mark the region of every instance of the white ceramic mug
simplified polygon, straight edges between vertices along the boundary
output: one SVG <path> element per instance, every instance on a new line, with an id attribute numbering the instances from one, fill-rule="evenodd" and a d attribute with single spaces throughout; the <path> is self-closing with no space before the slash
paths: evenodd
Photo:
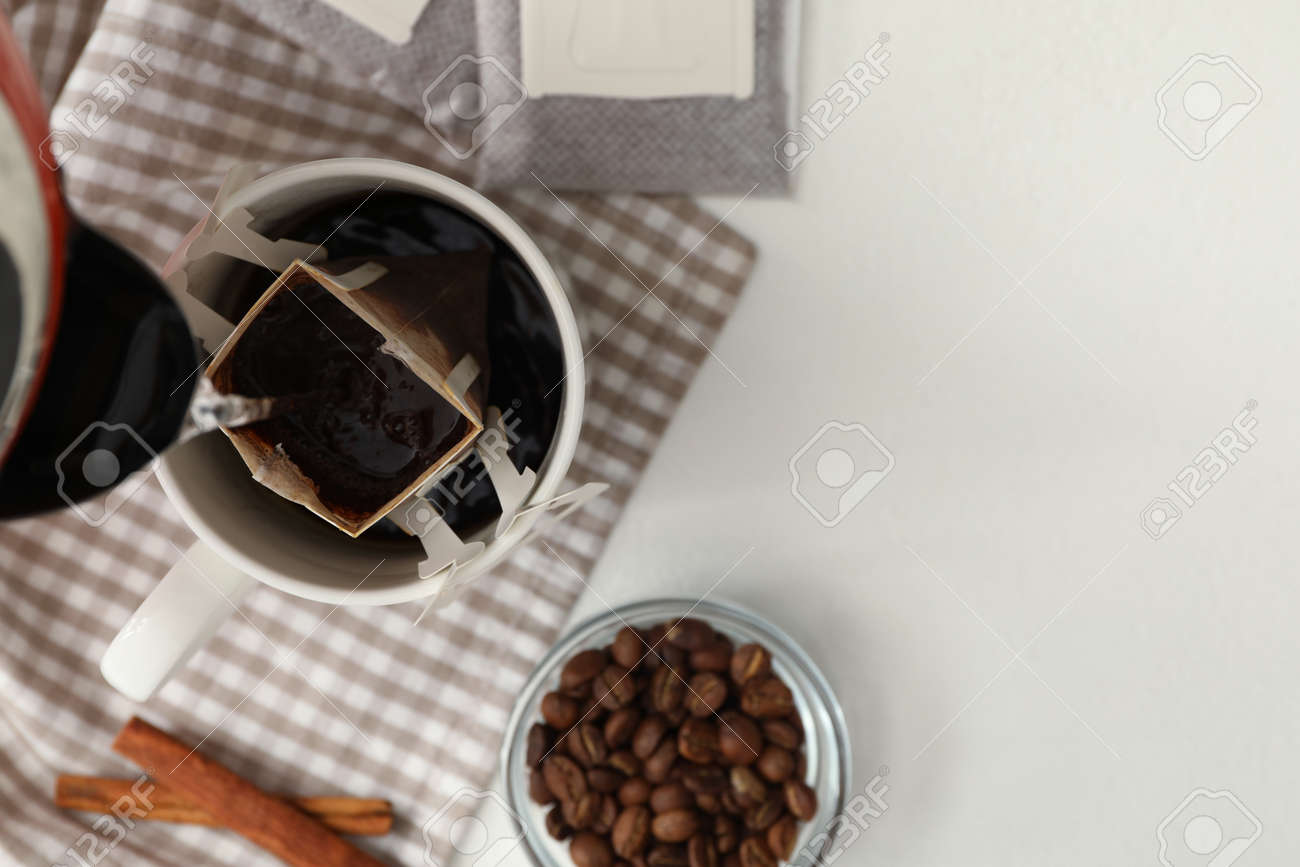
<path id="1" fill-rule="evenodd" d="M 215 632 L 243 593 L 259 581 L 290 594 L 330 604 L 383 605 L 419 600 L 438 592 L 441 581 L 417 577 L 424 549 L 408 540 L 385 542 L 352 539 L 304 509 L 267 497 L 223 434 L 211 433 L 190 440 L 165 452 L 157 472 L 166 494 L 198 538 L 122 628 L 101 660 L 101 673 L 114 688 L 136 701 L 144 701 Z M 442 175 L 407 164 L 377 159 L 343 158 L 292 166 L 255 180 L 217 204 L 219 217 L 244 207 L 259 221 L 274 222 L 341 195 L 372 192 L 382 181 L 385 192 L 413 192 L 444 202 L 482 222 L 513 248 L 542 289 L 558 327 L 566 376 L 557 429 L 526 506 L 551 498 L 567 472 L 575 450 L 582 419 L 585 377 L 579 328 L 561 282 L 534 242 L 515 221 L 477 192 Z M 476 536 L 487 548 L 460 567 L 456 581 L 481 574 L 502 560 L 529 533 L 530 522 L 520 520 L 500 538 L 491 538 L 492 527 Z"/>

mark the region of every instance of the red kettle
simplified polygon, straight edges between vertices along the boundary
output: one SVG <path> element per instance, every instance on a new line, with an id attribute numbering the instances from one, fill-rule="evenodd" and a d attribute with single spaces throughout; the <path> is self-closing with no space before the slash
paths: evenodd
<path id="1" fill-rule="evenodd" d="M 185 319 L 159 278 L 136 258 L 71 215 L 60 191 L 57 161 L 60 134 L 51 135 L 37 86 L 4 14 L 0 10 L 0 518 L 31 514 L 73 503 L 103 492 L 149 462 L 178 436 L 192 394 L 199 359 Z"/>

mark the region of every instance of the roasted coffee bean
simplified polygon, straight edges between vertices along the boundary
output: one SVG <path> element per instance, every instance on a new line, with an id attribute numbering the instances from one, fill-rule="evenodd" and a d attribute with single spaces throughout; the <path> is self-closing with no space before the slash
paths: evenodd
<path id="1" fill-rule="evenodd" d="M 612 748 L 617 748 L 630 741 L 638 726 L 641 721 L 641 713 L 634 707 L 625 707 L 611 713 L 604 723 L 604 734 L 607 744 Z"/>
<path id="2" fill-rule="evenodd" d="M 794 712 L 793 698 L 790 690 L 779 678 L 771 676 L 750 680 L 741 691 L 741 709 L 749 715 L 758 718 L 772 718 L 787 717 Z"/>
<path id="3" fill-rule="evenodd" d="M 671 739 L 665 739 L 643 764 L 643 773 L 647 780 L 653 783 L 661 783 L 668 779 L 671 772 L 678 759 L 678 753 L 676 743 Z"/>
<path id="4" fill-rule="evenodd" d="M 726 771 L 715 765 L 690 765 L 683 771 L 682 782 L 693 793 L 709 793 L 720 794 L 729 787 L 729 779 Z"/>
<path id="5" fill-rule="evenodd" d="M 632 740 L 632 752 L 643 761 L 649 758 L 660 744 L 668 729 L 668 722 L 662 715 L 651 715 L 642 720 L 634 733 Z"/>
<path id="6" fill-rule="evenodd" d="M 685 671 L 689 663 L 689 651 L 663 640 L 658 646 L 657 653 L 662 662 L 680 673 Z"/>
<path id="7" fill-rule="evenodd" d="M 769 744 L 763 751 L 756 764 L 757 769 L 763 777 L 772 782 L 781 782 L 790 777 L 795 767 L 795 758 L 788 750 Z"/>
<path id="8" fill-rule="evenodd" d="M 727 685 L 721 676 L 712 672 L 701 672 L 694 675 L 689 682 L 685 701 L 688 712 L 697 717 L 709 717 L 723 705 L 727 697 Z"/>
<path id="9" fill-rule="evenodd" d="M 574 800 L 562 802 L 563 816 L 567 824 L 576 830 L 589 829 L 596 821 L 601 805 L 601 794 L 589 790 Z"/>
<path id="10" fill-rule="evenodd" d="M 721 715 L 718 729 L 720 753 L 728 763 L 746 765 L 755 762 L 761 753 L 763 740 L 758 724 L 751 718 L 735 711 L 727 711 Z"/>
<path id="11" fill-rule="evenodd" d="M 567 662 L 561 670 L 560 680 L 563 690 L 573 688 L 592 680 L 607 664 L 607 656 L 602 650 L 590 649 L 578 653 Z"/>
<path id="12" fill-rule="evenodd" d="M 652 820 L 651 829 L 655 838 L 661 841 L 671 843 L 681 843 L 687 840 L 699 830 L 699 819 L 697 813 L 690 809 L 678 809 L 656 815 Z"/>
<path id="13" fill-rule="evenodd" d="M 719 795 L 714 793 L 699 793 L 694 796 L 696 808 L 706 813 L 711 814 L 718 813 L 721 809 L 721 800 Z"/>
<path id="14" fill-rule="evenodd" d="M 688 715 L 684 702 L 665 714 L 665 717 L 671 726 L 678 727 L 684 722 Z"/>
<path id="15" fill-rule="evenodd" d="M 767 799 L 767 790 L 765 784 L 753 770 L 746 766 L 736 766 L 731 768 L 729 776 L 731 789 L 735 794 L 738 803 L 747 806 L 756 806 Z"/>
<path id="16" fill-rule="evenodd" d="M 618 801 L 625 806 L 631 806 L 648 803 L 652 789 L 650 783 L 642 777 L 633 777 L 623 783 L 618 792 Z"/>
<path id="17" fill-rule="evenodd" d="M 778 862 L 760 837 L 750 837 L 741 844 L 739 850 L 739 858 L 741 867 L 777 867 Z"/>
<path id="18" fill-rule="evenodd" d="M 805 779 L 807 775 L 806 756 L 802 751 L 796 755 L 793 776 L 798 779 Z"/>
<path id="19" fill-rule="evenodd" d="M 629 626 L 625 626 L 616 635 L 610 648 L 610 654 L 616 663 L 626 669 L 632 669 L 638 665 L 645 656 L 649 653 L 649 649 L 639 631 Z"/>
<path id="20" fill-rule="evenodd" d="M 600 808 L 591 830 L 601 834 L 608 834 L 612 829 L 613 824 L 617 818 L 620 808 L 615 798 L 607 794 L 602 796 Z"/>
<path id="21" fill-rule="evenodd" d="M 587 779 L 589 788 L 601 793 L 613 793 L 619 790 L 629 776 L 611 767 L 594 767 L 587 771 Z"/>
<path id="22" fill-rule="evenodd" d="M 762 726 L 763 735 L 769 741 L 777 746 L 787 750 L 796 750 L 802 742 L 802 734 L 793 719 L 775 719 L 763 721 Z"/>
<path id="23" fill-rule="evenodd" d="M 740 839 L 740 825 L 733 818 L 724 815 L 714 816 L 714 824 L 713 833 L 718 852 L 725 855 L 734 851 L 738 848 Z"/>
<path id="24" fill-rule="evenodd" d="M 798 833 L 796 821 L 792 816 L 787 815 L 780 818 L 768 828 L 765 838 L 769 848 L 776 858 L 783 861 L 788 860 L 793 852 Z"/>
<path id="25" fill-rule="evenodd" d="M 689 658 L 690 667 L 697 671 L 727 674 L 729 671 L 732 653 L 731 645 L 722 641 L 715 642 L 692 652 Z"/>
<path id="26" fill-rule="evenodd" d="M 556 802 L 556 797 L 547 784 L 540 770 L 535 769 L 529 772 L 529 797 L 536 803 L 543 806 Z"/>
<path id="27" fill-rule="evenodd" d="M 734 816 L 744 816 L 745 808 L 736 797 L 734 792 L 729 789 L 721 793 L 720 799 L 722 808 L 725 812 Z"/>
<path id="28" fill-rule="evenodd" d="M 815 792 L 806 784 L 794 779 L 785 781 L 783 788 L 784 800 L 789 812 L 802 821 L 809 821 L 814 817 L 817 811 L 817 798 Z"/>
<path id="29" fill-rule="evenodd" d="M 574 829 L 568 825 L 563 816 L 563 808 L 557 805 L 548 811 L 545 818 L 545 826 L 549 835 L 560 842 L 567 839 L 573 834 Z"/>
<path id="30" fill-rule="evenodd" d="M 661 663 L 659 658 L 667 644 L 665 640 L 665 628 L 663 624 L 657 624 L 651 628 L 640 630 L 644 645 L 642 649 L 642 667 L 649 671 L 658 667 Z"/>
<path id="31" fill-rule="evenodd" d="M 690 618 L 681 618 L 667 626 L 665 637 L 670 644 L 680 647 L 688 652 L 697 650 L 713 642 L 715 632 L 710 625 L 701 620 Z"/>
<path id="32" fill-rule="evenodd" d="M 646 715 L 650 715 L 655 713 L 653 697 L 653 690 L 647 687 L 639 695 L 635 703 L 642 711 Z M 647 683 L 652 682 L 653 674 L 651 674 Z"/>
<path id="33" fill-rule="evenodd" d="M 576 700 L 559 692 L 550 692 L 543 696 L 540 705 L 540 711 L 547 724 L 562 732 L 566 731 L 574 725 L 579 719 L 579 705 Z"/>
<path id="34" fill-rule="evenodd" d="M 581 703 L 586 703 L 590 699 L 591 691 L 591 681 L 586 681 L 566 687 L 562 684 L 557 691 Z"/>
<path id="35" fill-rule="evenodd" d="M 738 685 L 744 687 L 750 680 L 766 676 L 770 671 L 770 656 L 767 650 L 758 644 L 750 643 L 736 648 L 732 655 L 730 667 L 732 680 Z"/>
<path id="36" fill-rule="evenodd" d="M 683 758 L 699 764 L 709 764 L 717 758 L 719 743 L 718 727 L 710 720 L 693 717 L 684 722 L 678 731 L 677 742 L 678 751 Z"/>
<path id="37" fill-rule="evenodd" d="M 576 834 L 570 844 L 570 856 L 576 867 L 612 867 L 614 858 L 612 849 L 607 841 L 602 837 L 592 832 L 585 831 Z"/>
<path id="38" fill-rule="evenodd" d="M 642 763 L 631 751 L 621 750 L 610 754 L 606 761 L 610 767 L 629 777 L 639 774 L 642 769 Z"/>
<path id="39" fill-rule="evenodd" d="M 605 743 L 603 734 L 598 727 L 590 723 L 582 723 L 569 734 L 566 739 L 566 744 L 568 751 L 573 758 L 585 767 L 591 767 L 603 763 L 608 755 L 608 748 Z"/>
<path id="40" fill-rule="evenodd" d="M 738 851 L 735 851 L 723 856 L 721 863 L 722 867 L 743 867 Z"/>
<path id="41" fill-rule="evenodd" d="M 579 717 L 579 721 L 601 722 L 604 712 L 598 699 L 594 697 L 589 697 L 581 702 Z"/>
<path id="42" fill-rule="evenodd" d="M 686 690 L 686 686 L 677 671 L 670 667 L 662 666 L 655 672 L 651 682 L 651 689 L 655 708 L 658 712 L 667 714 L 679 708 Z"/>
<path id="43" fill-rule="evenodd" d="M 596 677 L 593 683 L 593 696 L 605 710 L 615 711 L 628 705 L 635 700 L 637 693 L 637 682 L 628 670 L 615 665 L 611 665 L 604 668 Z"/>
<path id="44" fill-rule="evenodd" d="M 672 781 L 656 786 L 651 790 L 649 800 L 650 808 L 657 814 L 691 807 L 694 803 L 694 795 L 679 781 Z"/>
<path id="45" fill-rule="evenodd" d="M 545 781 L 551 792 L 562 801 L 574 801 L 588 790 L 584 772 L 578 764 L 568 757 L 554 753 L 543 761 L 542 770 Z"/>
<path id="46" fill-rule="evenodd" d="M 526 762 L 529 767 L 537 767 L 541 761 L 551 749 L 554 744 L 554 732 L 546 725 L 542 723 L 535 723 L 530 728 L 527 736 L 526 747 Z"/>
<path id="47" fill-rule="evenodd" d="M 772 797 L 746 811 L 744 822 L 747 828 L 752 831 L 759 832 L 764 831 L 772 825 L 783 813 L 785 809 L 782 800 L 778 797 Z"/>
<path id="48" fill-rule="evenodd" d="M 687 843 L 687 850 L 689 867 L 718 867 L 718 852 L 714 841 L 711 835 L 703 831 L 692 836 Z"/>
<path id="49" fill-rule="evenodd" d="M 613 824 L 611 841 L 614 851 L 622 857 L 630 859 L 635 858 L 641 854 L 650 839 L 651 814 L 644 806 L 629 806 L 621 811 Z"/>
<path id="50" fill-rule="evenodd" d="M 559 734 L 556 738 L 552 753 L 559 753 L 568 756 L 569 754 L 568 739 L 572 732 L 572 728 Z"/>
<path id="51" fill-rule="evenodd" d="M 684 846 L 669 844 L 659 844 L 652 847 L 646 857 L 647 867 L 688 867 L 687 853 Z"/>

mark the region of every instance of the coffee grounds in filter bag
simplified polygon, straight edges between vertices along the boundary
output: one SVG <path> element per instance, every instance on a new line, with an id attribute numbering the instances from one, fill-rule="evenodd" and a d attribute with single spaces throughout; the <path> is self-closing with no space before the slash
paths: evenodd
<path id="1" fill-rule="evenodd" d="M 296 262 L 247 314 L 230 342 L 216 358 L 208 375 L 220 391 L 254 397 L 298 396 L 287 411 L 227 432 L 257 480 L 278 494 L 303 505 L 351 535 L 357 535 L 397 505 L 432 474 L 462 459 L 480 430 L 487 371 L 480 371 L 462 397 L 447 381 L 463 358 L 486 359 L 484 283 L 487 253 L 472 251 L 435 256 L 366 258 L 325 263 L 319 270 Z"/>
<path id="2" fill-rule="evenodd" d="M 314 396 L 299 409 L 252 424 L 254 433 L 269 442 L 279 444 L 304 474 L 318 483 L 320 499 L 338 510 L 345 504 L 358 512 L 374 512 L 413 482 L 430 465 L 464 436 L 468 422 L 452 405 L 402 363 L 381 351 L 382 337 L 321 288 L 312 285 L 295 290 L 299 301 L 322 319 L 323 328 L 286 292 L 272 299 L 246 333 L 232 359 L 231 387 L 237 394 L 281 396 L 308 393 Z"/>

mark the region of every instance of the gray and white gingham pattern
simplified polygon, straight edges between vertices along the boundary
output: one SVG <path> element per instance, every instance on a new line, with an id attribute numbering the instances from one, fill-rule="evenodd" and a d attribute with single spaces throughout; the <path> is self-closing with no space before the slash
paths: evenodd
<path id="1" fill-rule="evenodd" d="M 457 790 L 487 784 L 512 698 L 566 617 L 581 583 L 541 544 L 519 551 L 450 606 L 411 626 L 416 607 L 336 609 L 257 588 L 182 672 L 142 709 L 116 694 L 99 678 L 98 661 L 113 634 L 193 538 L 152 479 L 98 529 L 69 512 L 0 525 L 0 798 L 11 820 L 0 825 L 0 864 L 76 864 L 63 853 L 91 830 L 92 815 L 61 813 L 47 801 L 57 772 L 130 776 L 138 771 L 108 751 L 117 728 L 136 711 L 186 739 L 271 791 L 386 797 L 398 816 L 392 834 L 359 843 L 394 863 L 419 864 L 425 850 L 420 826 Z M 152 48 L 154 73 L 63 166 L 66 192 L 80 214 L 159 266 L 205 209 L 185 187 L 211 198 L 228 166 L 242 162 L 266 167 L 336 155 L 383 155 L 465 176 L 466 166 L 447 163 L 419 117 L 376 96 L 361 82 L 271 34 L 230 5 L 194 0 L 62 0 L 14 4 L 13 15 L 53 110 L 54 126 L 143 40 Z M 540 184 L 498 197 L 569 277 L 590 334 L 587 418 L 568 484 L 608 480 L 612 490 L 548 535 L 546 542 L 577 571 L 588 572 L 698 366 L 711 360 L 707 350 L 738 298 L 755 256 L 747 241 L 688 200 L 624 195 L 556 197 Z M 102 864 L 271 864 L 274 859 L 227 831 L 142 822 Z M 435 855 L 446 856 L 448 841 L 437 841 Z"/>

